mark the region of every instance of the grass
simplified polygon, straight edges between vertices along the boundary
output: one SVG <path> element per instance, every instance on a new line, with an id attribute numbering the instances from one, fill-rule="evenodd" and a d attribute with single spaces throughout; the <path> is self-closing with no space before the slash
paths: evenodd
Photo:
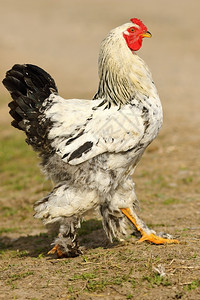
<path id="1" fill-rule="evenodd" d="M 17 274 L 13 274 L 8 277 L 13 281 L 21 279 L 26 278 L 26 277 L 34 274 L 34 272 L 30 271 L 26 272 L 25 272 Z"/>
<path id="2" fill-rule="evenodd" d="M 19 233 L 25 230 L 23 223 L 33 215 L 32 203 L 44 196 L 44 192 L 52 190 L 52 184 L 48 181 L 46 181 L 38 166 L 39 162 L 37 155 L 25 142 L 25 134 L 16 133 L 14 130 L 10 130 L 9 134 L 4 135 L 1 137 L 0 158 L 0 180 L 1 184 L 0 193 L 0 203 L 1 207 L 0 212 L 0 217 L 6 221 L 13 219 L 12 225 L 8 224 L 0 229 L 0 233 L 10 233 L 14 232 Z M 19 222 L 22 226 L 17 231 L 18 224 Z M 5 131 L 4 127 L 0 126 L 0 130 Z M 20 199 L 22 201 L 16 201 L 16 199 Z"/>
<path id="3" fill-rule="evenodd" d="M 14 130 L 13 132 L 6 136 L 2 138 L 2 145 L 0 151 L 0 178 L 3 188 L 3 194 L 11 190 L 16 191 L 28 190 L 30 188 L 30 184 L 34 182 L 35 185 L 44 183 L 44 178 L 41 173 L 38 167 L 39 160 L 38 159 L 36 153 L 34 153 L 30 146 L 25 143 L 25 134 L 14 134 Z M 1 127 L 0 130 L 4 130 Z M 45 189 L 45 183 L 44 186 Z"/>
<path id="4" fill-rule="evenodd" d="M 147 276 L 145 276 L 144 275 L 143 280 L 149 282 L 151 286 L 151 287 L 163 285 L 161 286 L 170 286 L 171 284 L 171 283 L 168 279 L 168 278 L 160 276 L 159 274 L 151 274 Z"/>
<path id="5" fill-rule="evenodd" d="M 165 205 L 169 205 L 178 204 L 180 202 L 179 199 L 173 198 L 169 198 L 165 199 L 162 203 Z"/>
<path id="6" fill-rule="evenodd" d="M 196 289 L 200 287 L 200 279 L 195 279 L 197 280 L 194 280 L 190 283 L 186 285 L 186 289 L 190 291 Z"/>
<path id="7" fill-rule="evenodd" d="M 193 177 L 191 176 L 189 176 L 182 179 L 182 180 L 184 184 L 188 185 L 192 183 L 193 181 Z"/>
<path id="8" fill-rule="evenodd" d="M 137 284 L 136 280 L 132 276 L 132 267 L 131 269 L 127 275 L 122 273 L 118 273 L 111 277 L 110 276 L 108 271 L 104 272 L 100 273 L 99 271 L 101 270 L 97 269 L 93 269 L 95 270 L 91 273 L 86 273 L 76 274 L 72 276 L 69 280 L 73 282 L 76 281 L 82 281 L 83 283 L 84 289 L 89 292 L 92 292 L 103 291 L 109 286 L 124 286 L 122 285 L 128 283 L 131 288 L 135 288 Z M 71 286 L 68 288 L 73 292 L 74 292 L 74 288 Z"/>
<path id="9" fill-rule="evenodd" d="M 0 230 L 0 234 L 4 233 L 17 232 L 18 230 L 18 228 L 7 228 L 1 227 Z"/>
<path id="10" fill-rule="evenodd" d="M 15 281 L 24 279 L 25 278 L 29 276 L 34 274 L 34 272 L 30 271 L 26 272 L 25 272 L 17 274 L 13 274 L 9 275 L 9 278 L 6 283 L 8 284 L 6 285 L 10 285 L 12 289 L 16 289 L 17 287 L 15 283 Z"/>
<path id="11" fill-rule="evenodd" d="M 4 257 L 17 258 L 22 258 L 28 256 L 29 252 L 26 250 L 17 250 L 9 249 L 8 245 L 7 247 L 3 247 L 6 249 L 4 251 L 2 247 L 2 250 L 0 250 L 0 254 L 3 258 L 4 255 Z M 12 246 L 9 247 L 12 248 Z"/>
<path id="12" fill-rule="evenodd" d="M 5 217 L 8 217 L 16 215 L 18 212 L 19 211 L 15 208 L 6 206 L 2 206 L 1 209 L 1 215 Z"/>
<path id="13" fill-rule="evenodd" d="M 128 299 L 132 299 L 134 297 L 133 294 L 128 294 L 126 298 Z"/>

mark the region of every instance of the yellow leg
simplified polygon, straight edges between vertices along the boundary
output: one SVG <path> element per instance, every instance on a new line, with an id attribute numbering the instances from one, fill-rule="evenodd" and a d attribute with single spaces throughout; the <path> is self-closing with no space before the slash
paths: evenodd
<path id="1" fill-rule="evenodd" d="M 179 242 L 178 240 L 174 239 L 170 239 L 164 238 L 157 236 L 153 233 L 148 233 L 138 225 L 135 218 L 131 213 L 130 209 L 128 208 L 121 208 L 122 213 L 133 223 L 136 228 L 141 234 L 142 236 L 138 242 L 140 243 L 144 241 L 146 241 L 150 243 L 159 244 L 171 244 L 173 243 L 178 244 Z"/>

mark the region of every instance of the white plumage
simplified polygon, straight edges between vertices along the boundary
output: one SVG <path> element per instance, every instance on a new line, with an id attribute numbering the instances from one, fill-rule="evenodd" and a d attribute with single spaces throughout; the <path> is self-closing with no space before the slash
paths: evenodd
<path id="1" fill-rule="evenodd" d="M 80 219 L 91 209 L 98 207 L 102 216 L 104 228 L 109 238 L 118 237 L 126 233 L 126 215 L 133 222 L 137 230 L 141 232 L 142 239 L 160 243 L 177 241 L 155 237 L 155 232 L 147 228 L 145 224 L 137 217 L 134 210 L 136 199 L 133 182 L 131 176 L 145 149 L 157 135 L 162 124 L 162 107 L 151 74 L 143 60 L 136 55 L 132 48 L 133 38 L 141 39 L 150 34 L 140 20 L 132 19 L 132 23 L 125 24 L 111 31 L 102 43 L 100 50 L 99 63 L 99 88 L 93 100 L 64 99 L 59 96 L 53 79 L 44 71 L 36 66 L 28 65 L 15 65 L 12 70 L 8 71 L 3 83 L 10 92 L 14 101 L 10 102 L 11 114 L 14 118 L 13 126 L 26 131 L 28 142 L 41 155 L 43 171 L 54 181 L 56 186 L 51 193 L 35 204 L 35 217 L 43 220 L 44 224 L 60 224 L 59 234 L 55 241 L 55 246 L 51 252 L 57 252 L 58 256 L 78 255 L 79 251 L 75 233 L 80 224 Z M 130 35 L 134 31 L 135 37 Z M 127 40 L 130 36 L 130 44 Z"/>

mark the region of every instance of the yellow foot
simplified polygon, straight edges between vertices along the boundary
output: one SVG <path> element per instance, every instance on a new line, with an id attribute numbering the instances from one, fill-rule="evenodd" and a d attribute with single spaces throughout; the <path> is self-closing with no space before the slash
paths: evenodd
<path id="1" fill-rule="evenodd" d="M 142 236 L 138 242 L 140 243 L 144 241 L 146 241 L 150 243 L 159 244 L 178 244 L 179 242 L 178 240 L 172 239 L 163 238 L 155 235 L 155 234 L 152 233 L 148 234 L 147 235 L 145 226 L 146 227 L 143 223 L 137 216 L 137 215 L 134 216 L 129 208 L 120 208 L 120 209 L 125 216 L 131 221 L 139 232 L 140 232 Z"/>
<path id="2" fill-rule="evenodd" d="M 59 245 L 56 244 L 48 253 L 48 255 L 52 254 L 51 255 L 56 253 L 58 258 L 64 257 L 63 256 L 63 254 L 61 250 L 60 249 Z"/>
<path id="3" fill-rule="evenodd" d="M 160 245 L 158 244 L 178 244 L 179 242 L 178 240 L 174 239 L 169 239 L 160 237 L 155 235 L 156 234 L 150 233 L 152 234 L 146 234 L 148 233 L 143 232 L 142 236 L 138 242 L 139 243 L 144 242 L 142 241 L 147 241 L 147 242 L 156 244 Z"/>

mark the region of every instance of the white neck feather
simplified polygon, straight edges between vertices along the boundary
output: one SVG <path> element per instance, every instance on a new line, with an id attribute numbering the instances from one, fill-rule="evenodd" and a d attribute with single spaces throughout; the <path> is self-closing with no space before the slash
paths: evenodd
<path id="1" fill-rule="evenodd" d="M 99 78 L 100 76 L 99 88 L 95 98 L 103 98 L 114 104 L 119 105 L 129 103 L 134 99 L 142 100 L 143 96 L 158 98 L 158 95 L 149 70 L 147 66 L 143 60 L 129 49 L 123 36 L 123 32 L 133 24 L 129 23 L 113 29 L 103 41 L 101 45 L 99 57 Z"/>

